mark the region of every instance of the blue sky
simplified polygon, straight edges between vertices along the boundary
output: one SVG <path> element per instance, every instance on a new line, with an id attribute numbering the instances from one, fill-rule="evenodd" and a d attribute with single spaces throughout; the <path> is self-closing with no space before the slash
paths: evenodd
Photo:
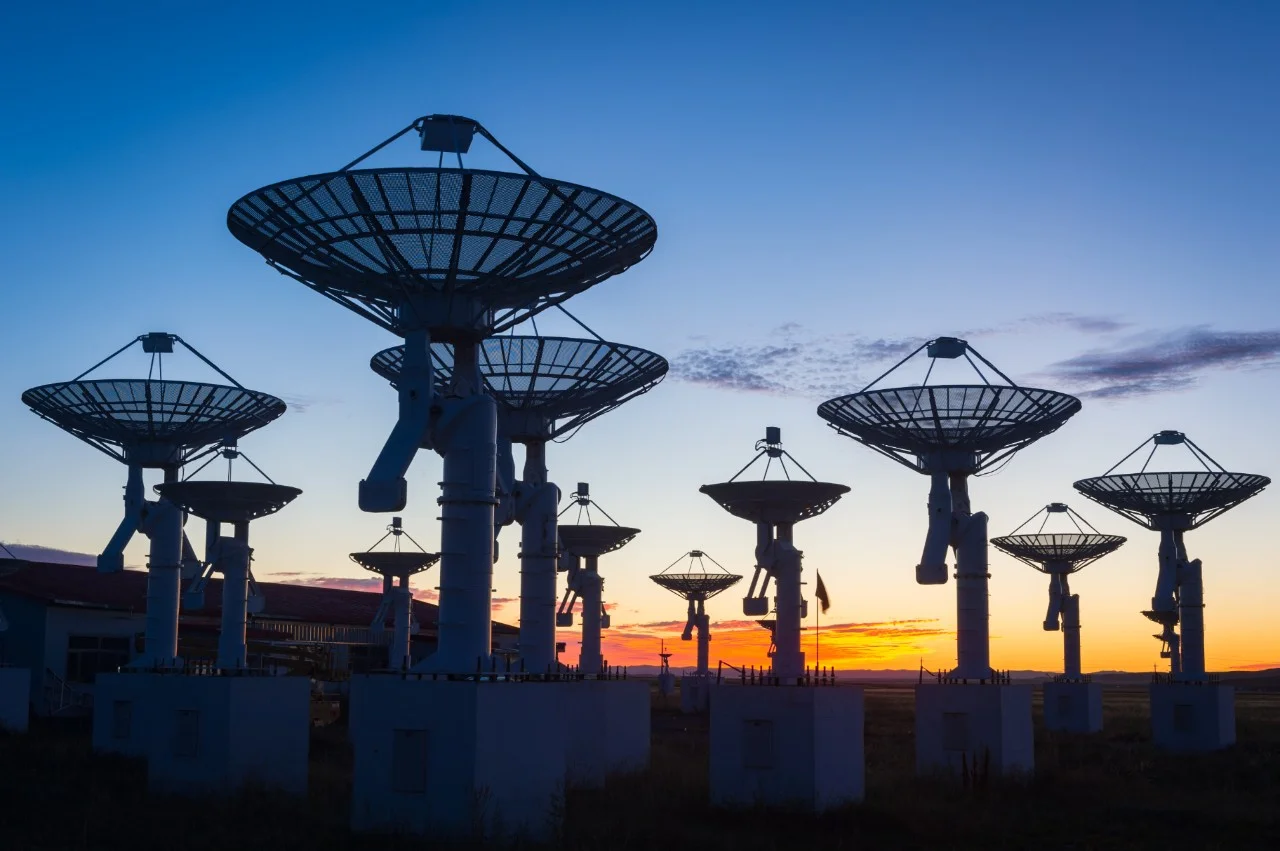
<path id="1" fill-rule="evenodd" d="M 692 547 L 746 571 L 752 530 L 720 512 L 696 487 L 736 472 L 766 424 L 783 425 L 788 448 L 814 473 L 854 488 L 829 514 L 797 530 L 808 566 L 821 568 L 841 621 L 953 617 L 953 589 L 918 588 L 911 577 L 923 534 L 926 481 L 831 433 L 812 412 L 824 396 L 856 390 L 893 362 L 881 357 L 907 340 L 962 333 L 1018 381 L 1088 394 L 1080 416 L 973 491 L 1000 535 L 1048 501 L 1068 499 L 1099 528 L 1131 536 L 1131 544 L 1079 576 L 1086 644 L 1132 667 L 1151 663 L 1157 648 L 1140 616 L 1154 582 L 1154 538 L 1072 495 L 1070 481 L 1103 471 L 1154 430 L 1179 427 L 1228 467 L 1273 475 L 1280 313 L 1274 293 L 1280 265 L 1280 123 L 1273 105 L 1280 78 L 1280 10 L 1270 3 L 1166 3 L 406 4 L 403 3 L 7 4 L 0 13 L 0 168 L 6 193 L 0 424 L 6 487 L 0 493 L 0 539 L 96 552 L 116 523 L 123 469 L 27 412 L 17 398 L 25 387 L 70 378 L 139 332 L 178 332 L 246 385 L 285 397 L 294 409 L 243 446 L 274 478 L 305 489 L 297 503 L 254 529 L 258 572 L 357 575 L 344 554 L 376 540 L 385 521 L 355 509 L 355 491 L 394 419 L 395 397 L 366 367 L 368 356 L 395 338 L 268 269 L 225 231 L 227 206 L 261 184 L 338 167 L 420 114 L 471 114 L 541 173 L 614 192 L 648 209 L 660 226 L 655 253 L 631 271 L 571 301 L 567 307 L 604 336 L 659 351 L 675 365 L 665 384 L 551 449 L 548 464 L 567 494 L 583 478 L 613 517 L 646 531 L 604 566 L 617 622 L 682 618 L 681 604 L 646 579 Z M 1276 504 L 1270 490 L 1190 538 L 1205 563 L 1210 666 L 1280 662 L 1280 649 L 1260 587 L 1274 587 L 1264 541 Z M 1058 654 L 1056 639 L 1038 633 L 1046 583 L 1032 570 L 993 553 L 993 659 Z M 435 542 L 437 458 L 423 455 L 413 468 L 407 525 L 421 542 Z M 515 533 L 495 578 L 502 597 L 516 594 Z M 407 142 L 376 162 L 420 163 Z M 173 361 L 174 374 L 207 376 L 190 358 Z M 713 605 L 713 617 L 739 617 L 728 594 Z M 547 317 L 541 329 L 572 333 L 571 325 Z M 477 149 L 477 165 L 501 162 Z"/>

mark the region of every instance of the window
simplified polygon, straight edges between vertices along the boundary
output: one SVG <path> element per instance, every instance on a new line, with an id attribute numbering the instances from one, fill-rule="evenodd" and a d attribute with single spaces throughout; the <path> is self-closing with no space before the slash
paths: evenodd
<path id="1" fill-rule="evenodd" d="M 76 683 L 94 683 L 97 673 L 112 673 L 128 663 L 131 657 L 131 636 L 69 636 L 65 674 L 65 681 Z"/>

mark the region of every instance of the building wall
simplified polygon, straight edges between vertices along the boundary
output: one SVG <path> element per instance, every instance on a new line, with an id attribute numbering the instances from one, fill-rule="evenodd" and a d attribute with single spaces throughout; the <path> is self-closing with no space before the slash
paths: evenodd
<path id="1" fill-rule="evenodd" d="M 0 604 L 9 623 L 8 629 L 0 635 L 0 660 L 16 667 L 30 669 L 32 679 L 31 694 L 34 700 L 41 682 L 45 665 L 45 650 L 44 643 L 46 606 L 42 603 L 0 591 Z"/>
<path id="2" fill-rule="evenodd" d="M 45 666 L 59 677 L 67 677 L 66 665 L 68 649 L 68 640 L 71 636 L 98 637 L 132 637 L 143 632 L 145 627 L 145 618 L 144 614 L 79 608 L 51 606 L 47 609 L 45 635 Z"/>

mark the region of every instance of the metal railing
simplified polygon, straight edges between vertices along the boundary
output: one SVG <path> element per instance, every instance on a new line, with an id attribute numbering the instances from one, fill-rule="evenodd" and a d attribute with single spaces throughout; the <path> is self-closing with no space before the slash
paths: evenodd
<path id="1" fill-rule="evenodd" d="M 794 679 L 777 677 L 771 668 L 751 666 L 735 666 L 719 659 L 715 674 L 707 673 L 708 678 L 714 677 L 717 684 L 737 681 L 740 685 L 789 686 L 814 687 L 833 686 L 837 684 L 835 667 L 806 667 L 804 674 Z M 737 677 L 726 676 L 724 672 L 726 668 L 737 673 Z"/>

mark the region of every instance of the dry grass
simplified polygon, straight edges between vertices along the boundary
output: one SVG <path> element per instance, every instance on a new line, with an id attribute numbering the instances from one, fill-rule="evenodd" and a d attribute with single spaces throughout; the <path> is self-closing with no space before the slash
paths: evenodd
<path id="1" fill-rule="evenodd" d="M 652 768 L 641 774 L 613 779 L 603 791 L 573 790 L 566 797 L 563 848 L 621 850 L 682 848 L 747 850 L 820 848 L 1041 849 L 1179 848 L 1224 849 L 1280 848 L 1280 694 L 1237 695 L 1239 746 L 1219 754 L 1181 758 L 1155 752 L 1148 743 L 1145 691 L 1109 690 L 1106 694 L 1106 732 L 1095 737 L 1047 734 L 1037 725 L 1037 771 L 1031 783 L 993 783 L 979 790 L 915 777 L 910 689 L 868 688 L 866 744 L 868 795 L 866 803 L 818 818 L 797 813 L 717 812 L 708 807 L 706 720 L 655 707 Z M 318 731 L 313 743 L 310 794 L 304 801 L 257 793 L 204 802 L 148 796 L 141 763 L 92 756 L 84 727 L 39 725 L 29 736 L 0 738 L 0 849 L 131 849 L 307 849 L 311 851 L 440 847 L 427 842 L 351 836 L 346 828 L 350 787 L 350 755 L 340 727 Z"/>

